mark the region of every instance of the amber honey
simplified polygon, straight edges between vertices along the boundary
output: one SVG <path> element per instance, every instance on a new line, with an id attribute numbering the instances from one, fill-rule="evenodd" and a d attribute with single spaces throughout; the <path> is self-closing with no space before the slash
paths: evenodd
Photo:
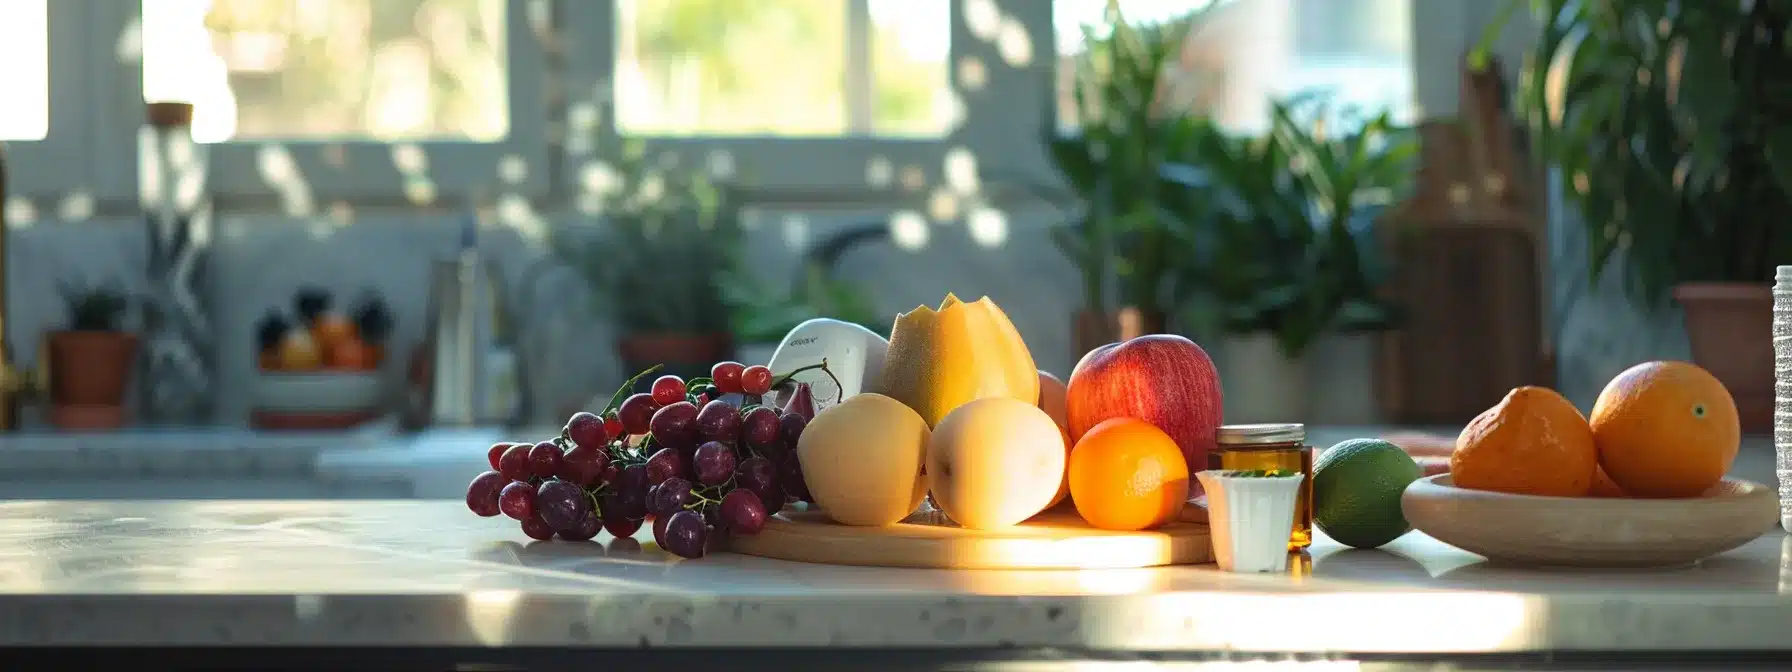
<path id="1" fill-rule="evenodd" d="M 1209 456 L 1210 468 L 1228 470 L 1278 470 L 1289 473 L 1299 472 L 1304 476 L 1296 499 L 1295 518 L 1289 544 L 1290 550 L 1304 549 L 1311 544 L 1313 519 L 1313 449 L 1305 443 L 1304 425 L 1296 423 L 1227 425 L 1218 430 L 1217 449 Z"/>

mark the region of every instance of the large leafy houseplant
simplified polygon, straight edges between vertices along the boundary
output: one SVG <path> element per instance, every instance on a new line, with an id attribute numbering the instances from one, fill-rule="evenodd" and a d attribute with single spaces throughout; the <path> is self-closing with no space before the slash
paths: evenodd
<path id="1" fill-rule="evenodd" d="M 610 179 L 599 197 L 597 214 L 590 222 L 554 230 L 549 245 L 556 257 L 588 283 L 600 314 L 609 318 L 621 332 L 619 346 L 626 364 L 636 369 L 663 361 L 676 370 L 682 361 L 707 372 L 707 363 L 728 356 L 732 309 L 722 285 L 733 276 L 741 235 L 738 208 L 728 189 L 696 171 L 673 169 L 648 156 L 641 142 L 626 139 L 606 162 Z"/>
<path id="2" fill-rule="evenodd" d="M 1334 110 L 1318 97 L 1302 97 L 1272 105 L 1271 132 L 1261 137 L 1233 136 L 1207 125 L 1184 157 L 1204 180 L 1197 201 L 1182 209 L 1191 225 L 1177 230 L 1187 249 L 1178 286 L 1195 322 L 1232 334 L 1268 333 L 1286 357 L 1298 360 L 1322 336 L 1330 331 L 1375 329 L 1388 325 L 1392 310 L 1375 294 L 1388 273 L 1375 240 L 1375 215 L 1386 202 L 1410 183 L 1417 146 L 1408 132 L 1396 127 L 1387 112 L 1366 116 L 1353 109 Z"/>
<path id="3" fill-rule="evenodd" d="M 1780 223 L 1792 201 L 1792 118 L 1792 3 L 1785 0 L 1713 0 L 1694 2 L 1659 0 L 1527 0 L 1541 28 L 1517 91 L 1516 111 L 1528 122 L 1543 159 L 1552 164 L 1567 202 L 1575 207 L 1588 231 L 1588 269 L 1596 278 L 1615 260 L 1624 266 L 1627 289 L 1645 306 L 1656 306 L 1675 285 L 1693 282 L 1766 283 L 1777 264 L 1792 262 L 1792 229 Z"/>
<path id="4" fill-rule="evenodd" d="M 1077 200 L 1077 213 L 1069 224 L 1053 230 L 1054 242 L 1079 270 L 1085 312 L 1103 314 L 1117 300 L 1119 306 L 1159 315 L 1168 309 L 1167 287 L 1173 267 L 1172 231 L 1176 226 L 1175 218 L 1162 204 L 1187 188 L 1160 178 L 1172 147 L 1183 146 L 1200 128 L 1199 118 L 1175 104 L 1166 74 L 1180 54 L 1194 16 L 1160 23 L 1130 23 L 1110 4 L 1103 24 L 1084 27 L 1086 50 L 1075 60 L 1072 95 L 1081 126 L 1071 135 L 1049 128 L 1045 140 L 1053 165 Z"/>
<path id="5" fill-rule="evenodd" d="M 1541 159 L 1552 167 L 1564 198 L 1584 226 L 1589 276 L 1594 282 L 1616 267 L 1628 295 L 1644 309 L 1661 308 L 1670 292 L 1683 306 L 1694 359 L 1726 383 L 1737 402 L 1745 428 L 1765 430 L 1772 418 L 1771 295 L 1767 285 L 1778 264 L 1792 263 L 1792 228 L 1783 223 L 1792 195 L 1792 0 L 1527 0 L 1540 32 L 1527 57 L 1514 107 L 1531 129 Z"/>

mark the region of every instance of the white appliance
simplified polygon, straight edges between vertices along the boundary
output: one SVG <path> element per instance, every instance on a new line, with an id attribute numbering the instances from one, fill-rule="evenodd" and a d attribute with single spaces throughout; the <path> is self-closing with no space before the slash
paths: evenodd
<path id="1" fill-rule="evenodd" d="M 798 369 L 826 361 L 828 371 L 810 370 L 797 374 L 794 380 L 808 384 L 815 403 L 815 411 L 819 412 L 853 395 L 878 389 L 884 361 L 889 343 L 884 337 L 860 325 L 828 318 L 817 318 L 800 323 L 786 335 L 772 356 L 768 366 L 775 377 L 781 377 Z M 789 392 L 778 392 L 771 402 L 782 407 Z"/>

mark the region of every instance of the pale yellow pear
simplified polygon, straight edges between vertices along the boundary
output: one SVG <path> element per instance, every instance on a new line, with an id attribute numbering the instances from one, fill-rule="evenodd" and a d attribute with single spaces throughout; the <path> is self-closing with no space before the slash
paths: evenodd
<path id="1" fill-rule="evenodd" d="M 927 476 L 935 505 L 961 526 L 972 529 L 994 529 L 1011 526 L 1030 518 L 1052 504 L 1064 478 L 1066 461 L 1061 428 L 1042 410 L 1032 404 L 1004 397 L 990 397 L 969 402 L 952 411 L 936 428 L 928 445 Z"/>
<path id="2" fill-rule="evenodd" d="M 918 414 L 898 401 L 876 393 L 860 393 L 820 412 L 805 428 L 798 441 L 797 452 L 809 492 L 824 514 L 842 525 L 878 526 L 896 523 L 917 509 L 925 496 L 927 483 L 922 471 L 931 430 Z"/>

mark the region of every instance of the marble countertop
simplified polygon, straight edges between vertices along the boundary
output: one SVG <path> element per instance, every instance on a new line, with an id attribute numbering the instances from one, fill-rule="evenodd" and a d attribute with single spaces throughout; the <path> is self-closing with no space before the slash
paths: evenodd
<path id="1" fill-rule="evenodd" d="M 1323 540 L 1287 575 L 1232 575 L 1208 565 L 1138 570 L 967 572 L 821 566 L 723 554 L 686 562 L 630 540 L 529 543 L 507 519 L 476 519 L 457 501 L 24 501 L 0 504 L 0 645 L 32 644 L 683 647 L 1038 647 L 1073 650 L 1394 653 L 1705 650 L 1776 650 L 1792 645 L 1792 539 L 1777 530 L 1748 546 L 1685 569 L 1640 571 L 1532 571 L 1489 567 L 1476 557 L 1414 532 L 1379 551 L 1348 550 Z"/>

